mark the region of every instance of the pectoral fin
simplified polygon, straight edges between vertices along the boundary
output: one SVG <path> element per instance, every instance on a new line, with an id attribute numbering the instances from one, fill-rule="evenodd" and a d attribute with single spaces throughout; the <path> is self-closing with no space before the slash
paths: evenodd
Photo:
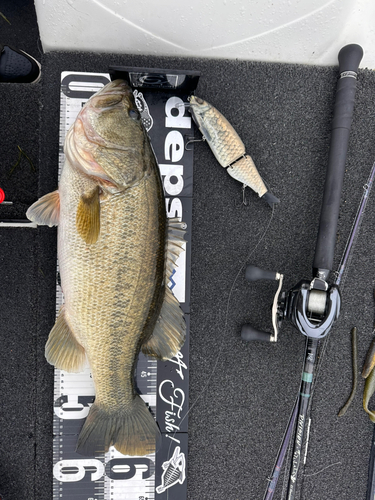
<path id="1" fill-rule="evenodd" d="M 86 359 L 85 351 L 82 345 L 78 342 L 66 320 L 64 306 L 62 306 L 58 317 L 55 324 L 50 333 L 45 349 L 45 356 L 48 362 L 58 368 L 70 372 L 78 372 L 82 370 Z"/>
<path id="2" fill-rule="evenodd" d="M 77 210 L 76 219 L 76 223 L 77 231 L 87 244 L 94 244 L 98 240 L 100 229 L 100 210 L 99 187 L 98 185 L 92 192 L 87 195 L 81 195 Z"/>
<path id="3" fill-rule="evenodd" d="M 37 223 L 39 225 L 46 225 L 50 227 L 58 225 L 59 221 L 60 209 L 60 201 L 59 194 L 58 190 L 47 194 L 42 197 L 33 204 L 29 208 L 26 213 L 27 218 L 32 221 Z"/>

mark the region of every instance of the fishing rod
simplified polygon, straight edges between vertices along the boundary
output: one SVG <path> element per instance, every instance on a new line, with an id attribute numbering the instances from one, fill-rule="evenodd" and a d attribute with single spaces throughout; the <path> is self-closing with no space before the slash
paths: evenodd
<path id="1" fill-rule="evenodd" d="M 371 169 L 370 174 L 366 183 L 364 189 L 357 213 L 341 260 L 339 266 L 334 283 L 338 285 L 342 282 L 343 275 L 349 264 L 349 260 L 353 250 L 356 238 L 363 218 L 364 212 L 372 186 L 375 174 L 375 162 Z M 292 435 L 298 411 L 300 394 L 304 390 L 300 389 L 286 430 L 283 439 L 266 492 L 263 500 L 271 500 L 275 491 L 278 479 L 285 457 Z M 371 500 L 375 500 L 375 486 L 371 487 L 374 492 Z M 305 366 L 303 372 L 309 370 Z M 375 441 L 375 430 L 374 432 L 374 443 Z M 373 458 L 373 463 L 375 463 L 375 458 Z M 374 471 L 373 476 L 375 478 L 375 473 Z"/>
<path id="2" fill-rule="evenodd" d="M 246 268 L 246 279 L 250 281 L 265 280 L 274 280 L 280 282 L 273 301 L 272 312 L 273 333 L 261 331 L 248 324 L 242 326 L 241 339 L 248 341 L 265 341 L 276 342 L 281 322 L 287 318 L 306 338 L 306 348 L 299 395 L 295 404 L 266 495 L 264 500 L 271 500 L 275 489 L 278 477 L 292 434 L 292 429 L 296 425 L 287 491 L 287 500 L 295 499 L 298 474 L 300 466 L 309 403 L 317 360 L 318 345 L 329 333 L 340 312 L 341 306 L 341 297 L 339 286 L 354 240 L 349 240 L 339 271 L 333 283 L 329 286 L 328 279 L 332 270 L 342 187 L 354 105 L 358 67 L 363 55 L 363 50 L 359 45 L 351 44 L 342 48 L 338 55 L 339 71 L 334 108 L 330 146 L 318 232 L 313 263 L 313 278 L 300 280 L 289 292 L 281 294 L 283 275 L 277 272 L 267 271 L 251 265 Z M 352 229 L 357 231 L 359 226 L 355 224 Z"/>

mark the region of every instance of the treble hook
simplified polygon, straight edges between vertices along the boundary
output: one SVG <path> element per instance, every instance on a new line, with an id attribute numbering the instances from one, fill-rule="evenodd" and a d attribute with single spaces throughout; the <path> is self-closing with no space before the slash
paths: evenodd
<path id="1" fill-rule="evenodd" d="M 188 144 L 196 142 L 204 142 L 206 140 L 204 136 L 203 135 L 201 139 L 196 139 L 193 137 L 188 137 L 188 140 L 185 145 L 185 149 L 186 151 L 190 151 L 193 149 L 187 148 L 187 146 Z"/>
<path id="2" fill-rule="evenodd" d="M 249 204 L 249 203 L 246 198 L 245 193 L 245 192 L 247 185 L 245 184 L 243 184 L 242 189 L 242 195 L 243 199 L 242 201 L 244 206 L 248 206 Z"/>

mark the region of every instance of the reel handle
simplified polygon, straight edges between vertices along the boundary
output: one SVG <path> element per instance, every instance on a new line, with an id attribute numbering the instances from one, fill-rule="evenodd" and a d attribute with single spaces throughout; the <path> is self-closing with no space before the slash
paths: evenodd
<path id="1" fill-rule="evenodd" d="M 249 324 L 244 324 L 242 327 L 241 332 L 241 336 L 242 340 L 247 341 L 252 341 L 271 342 L 272 340 L 271 338 L 273 334 L 259 330 L 258 330 L 251 325 Z"/>
<path id="2" fill-rule="evenodd" d="M 241 331 L 241 338 L 245 341 L 277 342 L 278 326 L 278 298 L 281 290 L 283 279 L 283 275 L 277 272 L 262 269 L 253 265 L 248 265 L 246 268 L 245 275 L 246 279 L 251 282 L 261 280 L 279 281 L 279 285 L 273 301 L 272 314 L 273 334 L 255 328 L 249 324 L 243 324 Z"/>
<path id="3" fill-rule="evenodd" d="M 249 281 L 268 280 L 278 280 L 280 275 L 276 272 L 265 270 L 253 265 L 248 265 L 246 268 L 245 274 L 245 278 Z"/>

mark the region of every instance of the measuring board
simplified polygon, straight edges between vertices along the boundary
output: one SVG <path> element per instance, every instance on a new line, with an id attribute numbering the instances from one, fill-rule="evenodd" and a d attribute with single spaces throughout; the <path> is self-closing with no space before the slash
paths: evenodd
<path id="1" fill-rule="evenodd" d="M 134 88 L 134 96 L 157 159 L 163 182 L 168 217 L 180 217 L 187 225 L 185 251 L 181 254 L 168 284 L 178 299 L 185 314 L 187 329 L 186 341 L 180 352 L 169 361 L 160 361 L 147 357 L 140 353 L 136 371 L 136 387 L 156 419 L 162 434 L 162 444 L 156 453 L 140 457 L 124 456 L 113 447 L 106 454 L 90 457 L 83 457 L 75 452 L 78 435 L 95 397 L 94 387 L 88 364 L 82 373 L 69 373 L 55 368 L 54 401 L 53 500 L 184 500 L 186 496 L 186 473 L 187 451 L 190 287 L 192 196 L 193 150 L 186 151 L 184 145 L 186 138 L 193 135 L 192 120 L 184 104 L 194 88 L 179 90 L 172 84 L 181 80 L 181 71 L 154 74 L 140 73 L 138 68 L 133 73 L 127 68 L 129 80 L 136 75 L 139 79 L 139 88 Z M 59 177 L 65 160 L 63 149 L 66 134 L 82 107 L 91 96 L 111 80 L 110 74 L 75 72 L 62 72 L 61 77 L 59 157 Z M 64 301 L 58 278 L 56 294 L 56 314 Z M 142 82 L 151 83 L 151 88 L 142 88 Z"/>

